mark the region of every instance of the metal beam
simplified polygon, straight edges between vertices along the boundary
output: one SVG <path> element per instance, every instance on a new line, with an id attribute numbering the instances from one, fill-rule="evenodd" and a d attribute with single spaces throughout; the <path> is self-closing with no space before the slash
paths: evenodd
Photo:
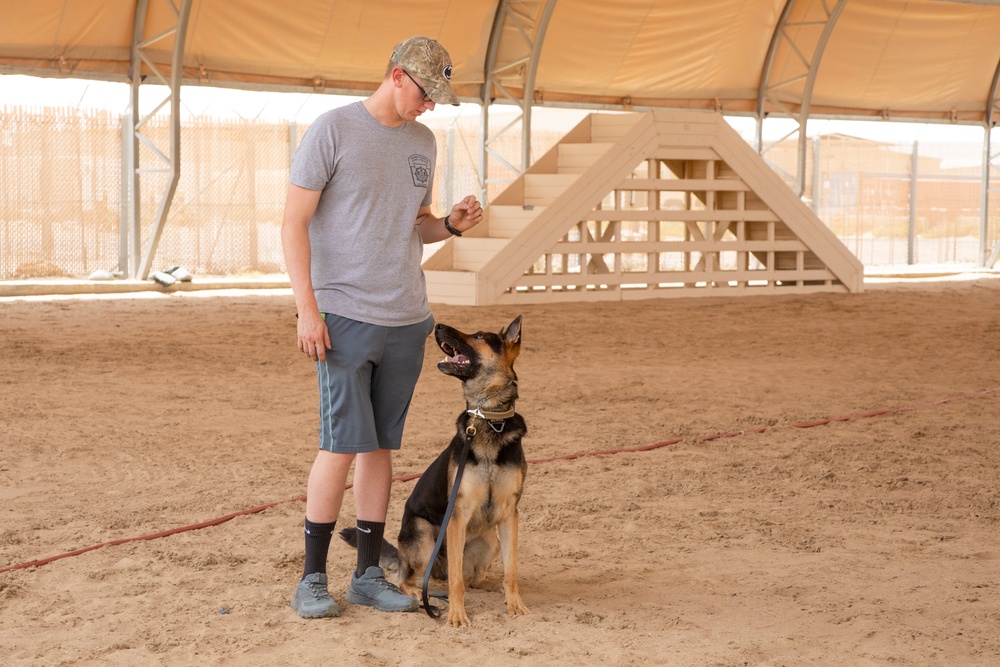
<path id="1" fill-rule="evenodd" d="M 912 145 L 909 190 L 909 210 L 907 244 L 907 264 L 912 265 L 916 263 L 916 231 L 917 209 L 918 178 L 919 162 L 919 141 L 914 141 Z"/>
<path id="2" fill-rule="evenodd" d="M 131 141 L 123 142 L 130 152 L 125 157 L 129 170 L 129 213 L 128 265 L 121 268 L 132 278 L 147 279 L 180 176 L 180 87 L 183 75 L 184 46 L 192 0 L 158 0 L 165 4 L 175 19 L 174 24 L 149 39 L 144 38 L 149 3 L 156 0 L 137 0 L 133 32 L 130 71 L 131 98 L 128 127 L 131 133 Z M 160 195 L 144 252 L 142 249 L 142 223 L 141 188 L 142 174 L 165 173 L 167 178 Z M 167 146 L 159 146 L 145 131 L 145 124 L 169 103 L 170 114 L 169 140 Z M 140 114 L 140 88 L 143 83 L 157 83 L 168 87 L 168 96 L 151 112 L 144 116 Z M 169 76 L 165 75 L 149 52 L 151 47 L 158 46 L 163 49 L 162 41 L 173 40 L 170 46 L 171 60 Z M 147 147 L 153 155 L 155 166 L 147 167 L 141 163 L 140 145 Z"/>
<path id="3" fill-rule="evenodd" d="M 789 174 L 781 169 L 777 170 L 800 196 L 804 195 L 807 149 L 806 132 L 813 90 L 816 78 L 826 46 L 847 0 L 837 0 L 831 8 L 829 0 L 821 0 L 820 5 L 823 15 L 816 19 L 790 20 L 796 0 L 787 0 L 772 35 L 762 71 L 757 100 L 756 115 L 757 120 L 756 147 L 759 153 L 766 158 L 766 152 L 789 137 L 797 134 L 797 151 L 796 174 Z M 773 116 L 786 117 L 796 121 L 796 128 L 777 141 L 766 145 L 763 140 L 763 120 Z M 775 59 L 780 49 L 789 49 L 789 62 L 798 63 L 798 67 L 790 67 L 782 80 L 773 81 Z M 782 97 L 782 88 L 802 84 L 802 90 L 797 109 L 791 108 Z M 801 34 L 805 30 L 821 28 L 819 38 L 805 40 Z"/>
<path id="4" fill-rule="evenodd" d="M 787 0 L 772 34 L 762 70 L 758 92 L 755 117 L 757 121 L 756 125 L 755 148 L 759 154 L 763 152 L 763 140 L 762 135 L 763 123 L 766 113 L 767 86 L 770 79 L 776 53 L 780 44 L 782 34 L 795 0 Z"/>
<path id="5" fill-rule="evenodd" d="M 531 164 L 531 112 L 534 101 L 534 88 L 538 63 L 548 25 L 557 0 L 502 0 L 498 5 L 486 58 L 484 83 L 481 96 L 480 184 L 480 200 L 488 204 L 488 184 L 513 182 Z M 498 95 L 519 108 L 516 118 L 497 131 L 491 133 L 489 123 L 489 110 Z M 522 128 L 519 165 L 501 156 L 493 146 L 501 137 L 518 125 Z M 505 175 L 497 176 L 491 173 L 491 158 L 502 165 Z M 511 85 L 510 81 L 520 79 L 521 85 L 520 96 Z"/>
<path id="6" fill-rule="evenodd" d="M 986 110 L 984 120 L 984 143 L 981 194 L 980 255 L 984 268 L 992 268 L 1000 256 L 1000 241 L 991 251 L 989 245 L 989 221 L 992 172 L 994 167 L 1000 168 L 1000 144 L 996 153 L 992 152 L 992 137 L 994 129 L 1000 121 L 1000 62 L 998 62 L 987 98 Z"/>

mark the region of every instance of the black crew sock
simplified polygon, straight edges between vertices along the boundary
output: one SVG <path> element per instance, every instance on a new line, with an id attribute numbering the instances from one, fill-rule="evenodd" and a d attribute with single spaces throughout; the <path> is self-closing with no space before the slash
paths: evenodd
<path id="1" fill-rule="evenodd" d="M 378 566 L 381 552 L 385 522 L 373 522 L 358 520 L 357 524 L 358 549 L 356 573 L 358 577 L 362 576 L 369 566 Z"/>
<path id="2" fill-rule="evenodd" d="M 303 579 L 311 573 L 326 573 L 326 565 L 329 547 L 334 529 L 336 525 L 336 521 L 328 523 L 315 523 L 305 518 L 305 561 Z"/>

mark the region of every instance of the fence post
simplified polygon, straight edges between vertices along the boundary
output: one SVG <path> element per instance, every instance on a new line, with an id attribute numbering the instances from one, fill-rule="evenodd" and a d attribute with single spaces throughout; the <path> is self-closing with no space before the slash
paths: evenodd
<path id="1" fill-rule="evenodd" d="M 818 214 L 819 209 L 820 187 L 820 156 L 821 138 L 817 136 L 813 138 L 813 159 L 812 182 L 812 206 L 813 212 Z"/>
<path id="2" fill-rule="evenodd" d="M 446 164 L 443 198 L 439 205 L 448 213 L 451 207 L 456 203 L 453 198 L 455 149 L 455 128 L 454 123 L 449 125 L 446 136 Z"/>
<path id="3" fill-rule="evenodd" d="M 129 242 L 131 187 L 130 173 L 131 169 L 131 152 L 129 146 L 131 139 L 130 116 L 121 114 L 120 119 L 121 132 L 120 137 L 120 205 L 119 243 L 119 270 L 125 277 L 130 277 L 129 268 Z"/>
<path id="4" fill-rule="evenodd" d="M 1000 243 L 998 243 L 995 250 L 991 253 L 988 230 L 989 224 L 991 160 L 991 133 L 992 129 L 990 125 L 984 125 L 984 131 L 982 176 L 981 174 L 980 229 L 979 239 L 980 243 L 979 254 L 980 268 L 991 268 L 996 261 L 997 255 L 1000 250 Z"/>
<path id="5" fill-rule="evenodd" d="M 909 221 L 907 255 L 907 264 L 912 266 L 915 262 L 915 233 L 917 198 L 918 153 L 918 141 L 914 141 L 911 156 L 910 193 L 909 202 Z"/>
<path id="6" fill-rule="evenodd" d="M 255 142 L 252 136 L 250 141 L 244 142 L 245 150 L 244 158 L 247 177 L 247 201 L 243 202 L 250 205 L 246 207 L 249 226 L 248 231 L 248 258 L 249 268 L 253 271 L 259 270 L 259 246 L 256 195 L 257 190 L 256 183 L 256 157 Z M 256 123 L 250 124 L 251 132 L 257 129 Z"/>

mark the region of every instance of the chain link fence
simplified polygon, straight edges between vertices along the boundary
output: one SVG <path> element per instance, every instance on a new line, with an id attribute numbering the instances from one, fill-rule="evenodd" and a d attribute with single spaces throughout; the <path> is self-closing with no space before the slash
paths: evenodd
<path id="1" fill-rule="evenodd" d="M 119 248 L 121 154 L 119 121 L 113 114 L 97 112 L 80 114 L 71 110 L 0 109 L 0 279 L 63 276 L 85 274 L 97 267 L 117 267 Z"/>
<path id="2" fill-rule="evenodd" d="M 122 118 L 108 112 L 17 108 L 0 108 L 0 279 L 86 276 L 97 270 L 119 270 L 123 219 Z M 835 135 L 810 140 L 806 191 L 819 215 L 866 266 L 891 266 L 920 263 L 978 266 L 982 144 L 888 144 Z M 180 264 L 196 274 L 229 275 L 284 273 L 280 228 L 290 157 L 306 125 L 201 118 L 183 122 L 181 134 L 181 176 L 152 265 L 154 269 Z M 434 200 L 439 215 L 463 196 L 479 192 L 479 116 L 428 122 L 439 141 Z M 145 245 L 166 175 L 142 175 L 142 241 Z M 520 135 L 517 129 L 494 138 L 490 149 L 513 164 L 519 164 Z M 561 131 L 534 132 L 532 154 L 538 158 L 560 139 Z M 152 118 L 143 131 L 158 145 L 167 144 L 168 120 Z M 1000 241 L 1000 196 L 991 197 L 989 247 Z M 794 145 L 769 151 L 768 158 L 790 170 L 795 163 Z M 144 165 L 154 162 L 149 148 L 143 145 L 139 158 Z M 492 183 L 487 191 L 491 199 L 502 191 L 504 184 Z"/>
<path id="3" fill-rule="evenodd" d="M 807 145 L 805 198 L 823 221 L 867 267 L 891 267 L 915 264 L 978 267 L 986 258 L 980 256 L 983 142 L 881 142 L 834 134 L 810 138 Z M 1000 241 L 1000 169 L 992 169 L 987 251 Z M 766 158 L 785 174 L 796 174 L 796 142 L 791 140 L 770 148 Z"/>

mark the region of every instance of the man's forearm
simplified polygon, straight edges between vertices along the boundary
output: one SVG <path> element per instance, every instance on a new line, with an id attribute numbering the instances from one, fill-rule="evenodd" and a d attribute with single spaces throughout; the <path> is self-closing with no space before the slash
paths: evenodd
<path id="1" fill-rule="evenodd" d="M 285 262 L 298 312 L 317 307 L 311 281 L 310 243 L 307 229 L 298 224 L 285 222 L 282 227 L 281 236 Z"/>
<path id="2" fill-rule="evenodd" d="M 450 237 L 451 235 L 443 224 L 445 218 L 439 218 L 428 213 L 417 216 L 416 226 L 420 237 L 424 244 L 429 244 L 444 240 Z"/>

